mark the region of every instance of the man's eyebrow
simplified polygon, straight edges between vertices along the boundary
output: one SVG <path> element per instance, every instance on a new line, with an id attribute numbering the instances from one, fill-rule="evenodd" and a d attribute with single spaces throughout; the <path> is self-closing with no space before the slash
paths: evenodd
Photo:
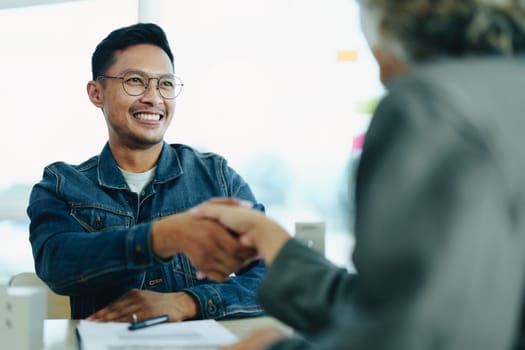
<path id="1" fill-rule="evenodd" d="M 158 75 L 151 75 L 143 71 L 134 69 L 127 69 L 129 70 L 125 70 L 121 73 L 119 74 L 126 75 L 124 74 L 135 73 L 146 77 L 157 78 L 168 77 L 172 78 L 176 76 L 172 73 L 165 73 Z"/>
<path id="2" fill-rule="evenodd" d="M 140 70 L 132 69 L 127 69 L 121 72 L 122 76 L 123 75 L 131 73 L 135 73 L 141 75 L 147 76 L 149 75 L 145 72 Z"/>

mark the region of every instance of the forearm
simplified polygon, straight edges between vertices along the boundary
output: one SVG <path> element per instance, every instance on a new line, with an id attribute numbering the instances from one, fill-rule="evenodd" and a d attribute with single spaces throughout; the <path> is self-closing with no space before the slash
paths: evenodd
<path id="1" fill-rule="evenodd" d="M 180 231 L 182 224 L 180 215 L 173 215 L 154 222 L 151 224 L 151 244 L 152 250 L 160 259 L 166 259 L 178 253 L 183 251 L 182 245 L 179 238 L 180 236 L 179 231 Z"/>
<path id="2" fill-rule="evenodd" d="M 262 219 L 259 226 L 254 225 L 254 231 L 253 236 L 255 241 L 255 245 L 258 250 L 260 255 L 264 258 L 265 262 L 268 266 L 272 265 L 275 259 L 287 241 L 291 238 L 283 228 L 275 222 L 270 220 L 263 216 L 256 219 Z"/>

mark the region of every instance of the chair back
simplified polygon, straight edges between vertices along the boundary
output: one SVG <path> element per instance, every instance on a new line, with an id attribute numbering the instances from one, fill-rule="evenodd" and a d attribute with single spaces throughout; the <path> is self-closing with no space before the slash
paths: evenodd
<path id="1" fill-rule="evenodd" d="M 70 304 L 69 297 L 56 294 L 33 272 L 22 272 L 11 277 L 8 284 L 10 286 L 31 286 L 42 287 L 47 290 L 47 312 L 46 319 L 70 319 L 71 315 L 70 310 Z"/>

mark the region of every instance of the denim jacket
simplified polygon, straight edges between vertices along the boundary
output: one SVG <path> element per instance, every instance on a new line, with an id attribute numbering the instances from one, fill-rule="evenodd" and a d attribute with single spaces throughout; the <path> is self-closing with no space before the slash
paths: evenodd
<path id="1" fill-rule="evenodd" d="M 266 268 L 263 262 L 258 261 L 223 283 L 196 279 L 196 270 L 185 255 L 179 253 L 167 260 L 160 259 L 152 251 L 150 243 L 150 227 L 156 219 L 185 211 L 212 197 L 236 197 L 255 202 L 255 198 L 246 182 L 228 166 L 225 159 L 213 153 L 200 153 L 185 145 L 164 143 L 154 178 L 139 195 L 130 191 L 107 143 L 101 154 L 77 166 L 59 162 L 46 166 L 43 179 L 33 187 L 27 212 L 30 219 L 30 237 L 37 275 L 56 293 L 70 296 L 72 319 L 84 318 L 103 307 L 133 288 L 162 292 L 185 291 L 194 296 L 200 305 L 200 318 L 235 318 L 261 315 L 263 311 L 256 301 L 256 289 Z M 257 204 L 258 209 L 264 210 L 263 205 Z"/>

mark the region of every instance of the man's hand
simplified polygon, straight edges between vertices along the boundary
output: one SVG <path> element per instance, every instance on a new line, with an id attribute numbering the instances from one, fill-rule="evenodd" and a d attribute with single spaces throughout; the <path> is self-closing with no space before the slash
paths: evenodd
<path id="1" fill-rule="evenodd" d="M 151 230 L 152 249 L 160 258 L 167 258 L 182 251 L 199 271 L 200 275 L 221 282 L 227 280 L 230 274 L 235 272 L 248 260 L 256 256 L 256 249 L 242 245 L 234 235 L 226 228 L 215 221 L 198 218 L 186 212 L 164 218 L 154 223 Z"/>
<path id="2" fill-rule="evenodd" d="M 199 309 L 197 301 L 189 294 L 185 292 L 167 293 L 162 293 L 136 289 L 132 289 L 120 298 L 88 317 L 87 319 L 92 321 L 107 322 L 133 322 L 133 313 L 137 316 L 138 321 L 145 319 L 162 315 L 168 314 L 171 322 L 181 321 L 196 317 Z"/>

